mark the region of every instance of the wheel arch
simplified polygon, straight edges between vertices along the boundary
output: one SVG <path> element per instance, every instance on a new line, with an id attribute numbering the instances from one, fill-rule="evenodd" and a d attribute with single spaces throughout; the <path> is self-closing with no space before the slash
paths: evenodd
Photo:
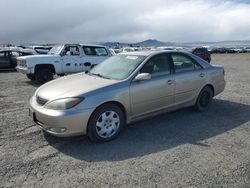
<path id="1" fill-rule="evenodd" d="M 210 84 L 206 84 L 200 91 L 201 92 L 205 87 L 209 87 L 212 91 L 213 95 L 214 98 L 214 94 L 215 90 L 214 92 L 214 86 L 213 85 L 209 83 Z"/>
<path id="2" fill-rule="evenodd" d="M 38 70 L 43 69 L 47 69 L 51 70 L 54 75 L 56 72 L 55 73 L 55 69 L 54 65 L 50 64 L 39 64 L 35 66 L 35 72 L 36 74 Z"/>
<path id="3" fill-rule="evenodd" d="M 126 125 L 127 121 L 127 112 L 123 104 L 117 101 L 115 101 L 111 100 L 113 101 L 107 101 L 102 103 L 95 108 L 92 112 L 89 119 L 88 118 L 87 129 L 86 133 L 87 131 L 88 133 L 89 122 L 92 117 L 92 116 L 96 110 L 102 106 L 109 104 L 113 104 L 119 107 L 122 111 L 124 115 L 125 123 Z"/>

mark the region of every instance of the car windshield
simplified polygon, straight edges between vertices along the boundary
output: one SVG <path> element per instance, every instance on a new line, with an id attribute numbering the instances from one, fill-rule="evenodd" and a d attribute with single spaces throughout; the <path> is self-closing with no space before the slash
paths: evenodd
<path id="1" fill-rule="evenodd" d="M 122 54 L 124 55 L 116 55 L 109 58 L 97 66 L 92 69 L 89 73 L 90 74 L 95 75 L 106 78 L 111 79 L 122 80 L 128 78 L 131 74 L 146 57 L 145 56 L 127 55 Z"/>
<path id="2" fill-rule="evenodd" d="M 48 54 L 52 55 L 59 54 L 61 50 L 63 47 L 62 45 L 57 45 L 53 47 L 48 53 Z"/>

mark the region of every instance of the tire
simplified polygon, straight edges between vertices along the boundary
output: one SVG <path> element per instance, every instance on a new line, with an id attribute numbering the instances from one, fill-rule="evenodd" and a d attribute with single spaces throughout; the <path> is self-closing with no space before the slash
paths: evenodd
<path id="1" fill-rule="evenodd" d="M 125 118 L 124 114 L 120 108 L 117 105 L 110 103 L 101 106 L 95 110 L 91 116 L 89 121 L 88 126 L 87 134 L 91 141 L 96 142 L 106 142 L 112 140 L 118 136 L 123 127 L 125 123 Z"/>
<path id="2" fill-rule="evenodd" d="M 49 69 L 41 69 L 37 71 L 35 75 L 36 80 L 39 84 L 43 84 L 51 80 L 53 80 L 53 72 Z"/>
<path id="3" fill-rule="evenodd" d="M 33 81 L 36 79 L 34 74 L 26 74 L 27 78 Z"/>
<path id="4" fill-rule="evenodd" d="M 203 88 L 200 93 L 197 99 L 195 106 L 195 110 L 201 112 L 203 112 L 207 110 L 208 109 L 213 97 L 213 93 L 212 89 L 208 86 L 207 86 Z"/>

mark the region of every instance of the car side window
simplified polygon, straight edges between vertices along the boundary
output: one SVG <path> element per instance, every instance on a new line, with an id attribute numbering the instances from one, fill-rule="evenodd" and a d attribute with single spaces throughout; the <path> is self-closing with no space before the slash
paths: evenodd
<path id="1" fill-rule="evenodd" d="M 5 57 L 5 52 L 0 52 L 0 57 Z"/>
<path id="2" fill-rule="evenodd" d="M 17 52 L 13 51 L 14 52 L 10 52 L 11 57 L 19 57 L 21 55 Z"/>
<path id="3" fill-rule="evenodd" d="M 196 70 L 201 69 L 201 66 L 200 66 L 196 63 L 190 58 L 187 57 L 187 56 L 180 54 L 171 54 L 172 59 L 174 66 L 175 72 L 177 73 L 179 72 L 192 71 Z"/>
<path id="4" fill-rule="evenodd" d="M 84 48 L 83 46 L 83 50 L 85 54 L 86 55 L 91 56 L 96 55 L 96 52 L 94 47 L 89 47 L 85 46 Z"/>
<path id="5" fill-rule="evenodd" d="M 77 46 L 66 46 L 64 50 L 63 55 L 70 56 L 79 56 L 80 54 L 79 47 Z"/>
<path id="6" fill-rule="evenodd" d="M 108 56 L 108 54 L 107 50 L 103 47 L 95 47 L 89 46 L 85 46 L 84 45 L 83 50 L 85 54 L 85 55 L 90 56 Z"/>
<path id="7" fill-rule="evenodd" d="M 95 52 L 97 56 L 107 56 L 108 54 L 107 50 L 105 48 L 101 47 L 97 47 L 96 49 L 95 47 Z"/>
<path id="8" fill-rule="evenodd" d="M 169 75 L 170 73 L 170 67 L 168 59 L 169 58 L 165 55 L 158 55 L 154 57 L 153 57 L 141 68 L 140 73 L 147 73 L 151 74 L 152 77 L 164 75 Z"/>

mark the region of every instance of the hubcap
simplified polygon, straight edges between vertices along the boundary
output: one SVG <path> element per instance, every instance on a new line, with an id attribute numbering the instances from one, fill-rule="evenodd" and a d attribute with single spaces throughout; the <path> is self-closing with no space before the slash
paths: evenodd
<path id="1" fill-rule="evenodd" d="M 200 100 L 200 104 L 202 107 L 206 107 L 209 103 L 210 99 L 210 95 L 208 91 L 207 93 L 206 91 L 202 93 Z"/>
<path id="2" fill-rule="evenodd" d="M 99 116 L 99 117 L 96 123 L 96 131 L 99 136 L 103 138 L 108 138 L 114 135 L 117 131 L 120 125 L 120 119 L 117 113 L 113 111 L 107 111 L 103 113 Z"/>

